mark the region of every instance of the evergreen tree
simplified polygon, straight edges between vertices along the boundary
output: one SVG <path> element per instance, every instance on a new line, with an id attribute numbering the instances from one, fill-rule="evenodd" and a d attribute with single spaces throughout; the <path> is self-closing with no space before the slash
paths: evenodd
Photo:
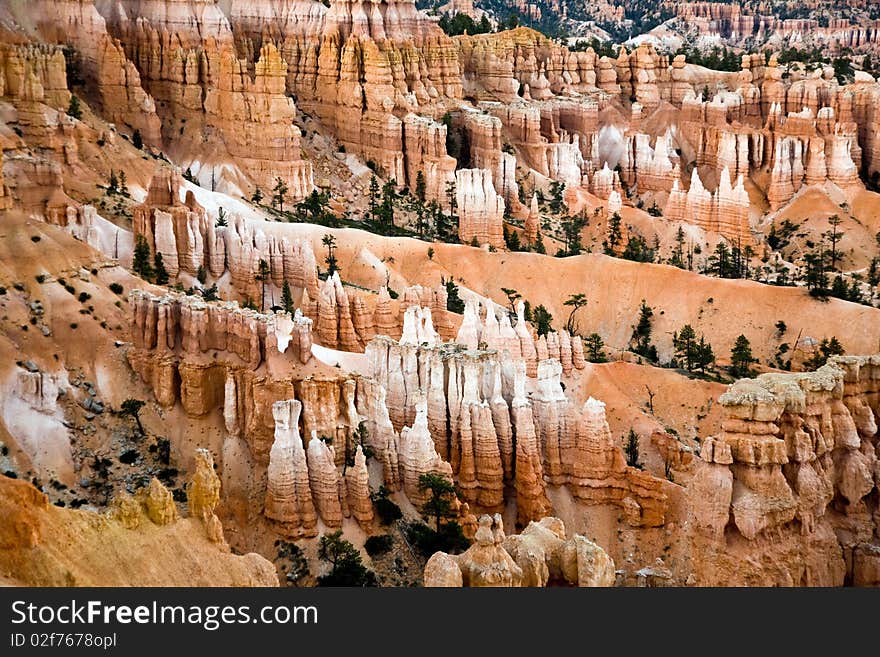
<path id="1" fill-rule="evenodd" d="M 836 337 L 832 335 L 831 339 L 823 338 L 817 350 L 810 359 L 807 359 L 804 364 L 808 369 L 816 370 L 826 364 L 828 359 L 832 356 L 846 354 L 842 345 Z"/>
<path id="2" fill-rule="evenodd" d="M 227 214 L 224 207 L 220 207 L 218 211 L 218 218 L 215 224 L 216 227 L 227 227 L 228 223 L 226 218 Z"/>
<path id="3" fill-rule="evenodd" d="M 639 318 L 633 332 L 631 339 L 631 344 L 634 344 L 633 351 L 638 354 L 653 361 L 657 361 L 657 352 L 656 347 L 651 344 L 652 324 L 653 311 L 651 307 L 647 305 L 643 298 L 639 310 Z"/>
<path id="4" fill-rule="evenodd" d="M 285 311 L 293 316 L 295 310 L 290 287 L 289 282 L 285 279 L 282 286 L 282 305 Z"/>
<path id="5" fill-rule="evenodd" d="M 157 251 L 154 257 L 154 261 L 155 283 L 159 285 L 166 285 L 169 281 L 169 274 L 164 266 L 162 254 Z"/>
<path id="6" fill-rule="evenodd" d="M 621 224 L 621 217 L 618 212 L 614 212 L 609 220 L 608 229 L 608 234 L 604 246 L 604 251 L 606 255 L 616 255 L 617 249 L 622 239 Z"/>
<path id="7" fill-rule="evenodd" d="M 585 345 L 587 358 L 591 363 L 599 363 L 606 362 L 606 356 L 604 352 L 604 342 L 602 338 L 599 334 L 594 332 L 589 335 L 585 340 L 584 347 Z"/>
<path id="8" fill-rule="evenodd" d="M 548 334 L 552 329 L 551 325 L 553 318 L 547 309 L 543 305 L 539 305 L 532 310 L 532 322 L 535 326 L 537 332 L 539 336 Z"/>
<path id="9" fill-rule="evenodd" d="M 119 181 L 115 171 L 111 168 L 109 180 L 106 192 L 110 195 L 118 193 L 119 189 Z"/>
<path id="10" fill-rule="evenodd" d="M 265 286 L 267 281 L 269 280 L 271 271 L 269 263 L 265 259 L 260 259 L 258 263 L 258 268 L 257 272 L 254 276 L 255 280 L 261 283 L 261 303 L 259 308 L 261 312 L 265 305 Z"/>
<path id="11" fill-rule="evenodd" d="M 626 462 L 628 466 L 640 469 L 643 467 L 639 462 L 640 455 L 639 452 L 639 443 L 638 436 L 632 428 L 631 428 L 624 443 L 624 450 L 626 457 Z"/>
<path id="12" fill-rule="evenodd" d="M 464 311 L 465 305 L 463 301 L 460 297 L 458 287 L 451 278 L 445 283 L 447 294 L 447 310 L 455 313 L 462 314 Z"/>
<path id="13" fill-rule="evenodd" d="M 67 112 L 68 115 L 75 119 L 80 120 L 82 117 L 82 110 L 79 99 L 75 95 L 71 95 L 71 96 Z"/>
<path id="14" fill-rule="evenodd" d="M 700 370 L 703 373 L 714 363 L 715 359 L 714 353 L 712 347 L 705 339 L 704 335 L 701 334 L 699 341 L 696 346 L 695 352 L 696 360 L 696 368 Z"/>
<path id="15" fill-rule="evenodd" d="M 370 179 L 368 201 L 369 205 L 369 214 L 373 220 L 378 220 L 379 197 L 380 189 L 377 177 L 373 174 Z"/>
<path id="16" fill-rule="evenodd" d="M 214 283 L 208 288 L 203 292 L 203 297 L 205 301 L 213 301 L 219 299 L 219 294 L 218 287 L 216 283 Z"/>
<path id="17" fill-rule="evenodd" d="M 358 587 L 377 586 L 378 584 L 375 574 L 364 566 L 358 549 L 351 543 L 342 537 L 342 530 L 337 530 L 331 534 L 322 534 L 318 548 L 318 556 L 320 560 L 328 563 L 331 567 L 330 572 L 318 577 L 319 586 L 351 586 Z"/>
<path id="18" fill-rule="evenodd" d="M 828 275 L 826 271 L 824 252 L 817 253 L 809 253 L 804 256 L 805 270 L 804 279 L 807 287 L 811 295 L 821 298 L 827 296 L 829 292 L 828 287 Z"/>
<path id="19" fill-rule="evenodd" d="M 124 170 L 120 170 L 118 177 L 118 190 L 120 194 L 127 197 L 129 196 L 129 192 L 127 188 L 127 184 L 126 175 Z"/>
<path id="20" fill-rule="evenodd" d="M 679 362 L 679 366 L 683 363 L 688 371 L 692 371 L 697 363 L 697 347 L 696 334 L 693 328 L 687 323 L 678 334 L 673 333 L 673 343 L 676 357 Z"/>
<path id="21" fill-rule="evenodd" d="M 258 186 L 253 193 L 251 198 L 251 202 L 258 205 L 262 202 L 263 198 L 263 194 Z"/>
<path id="22" fill-rule="evenodd" d="M 141 436 L 144 436 L 146 433 L 141 422 L 139 415 L 141 410 L 145 405 L 145 401 L 131 398 L 127 398 L 122 403 L 118 413 L 119 415 L 133 418 L 136 422 Z"/>
<path id="23" fill-rule="evenodd" d="M 140 150 L 143 148 L 143 142 L 141 133 L 139 129 L 135 129 L 132 135 L 132 145 L 136 148 Z"/>
<path id="24" fill-rule="evenodd" d="M 575 256 L 580 254 L 583 249 L 581 238 L 581 232 L 588 222 L 584 211 L 574 216 L 565 216 L 561 221 L 561 226 L 565 242 L 565 249 L 563 253 L 557 253 L 557 256 Z"/>
<path id="25" fill-rule="evenodd" d="M 829 241 L 831 246 L 829 255 L 830 259 L 830 270 L 834 272 L 837 268 L 837 262 L 839 258 L 837 247 L 844 233 L 838 229 L 843 220 L 836 214 L 831 216 L 828 220 L 831 229 L 822 235 Z"/>
<path id="26" fill-rule="evenodd" d="M 441 521 L 454 516 L 453 506 L 455 499 L 455 491 L 452 483 L 444 476 L 434 473 L 428 473 L 419 476 L 418 488 L 420 492 L 430 492 L 429 496 L 422 507 L 423 515 L 434 518 L 438 534 L 441 529 Z"/>
<path id="27" fill-rule="evenodd" d="M 273 207 L 277 205 L 280 212 L 283 212 L 283 205 L 287 194 L 289 190 L 287 185 L 281 177 L 276 177 L 275 181 L 275 185 L 273 189 L 272 203 Z"/>
<path id="28" fill-rule="evenodd" d="M 136 241 L 133 254 L 132 270 L 145 280 L 151 280 L 154 274 L 150 256 L 150 248 L 146 238 L 142 235 L 138 235 Z"/>
<path id="29" fill-rule="evenodd" d="M 736 339 L 733 347 L 731 351 L 731 373 L 735 376 L 748 376 L 750 365 L 756 361 L 752 354 L 750 343 L 748 339 L 741 333 Z"/>
<path id="30" fill-rule="evenodd" d="M 549 188 L 550 196 L 550 209 L 552 213 L 557 214 L 561 213 L 565 207 L 564 199 L 565 183 L 555 181 L 551 181 Z"/>
<path id="31" fill-rule="evenodd" d="M 322 244 L 327 247 L 328 254 L 325 259 L 328 269 L 328 277 L 333 275 L 335 272 L 339 271 L 338 263 L 335 255 L 336 241 L 335 237 L 329 234 L 325 234 L 322 238 Z"/>
<path id="32" fill-rule="evenodd" d="M 579 309 L 587 305 L 588 301 L 587 297 L 585 293 L 571 294 L 568 299 L 564 303 L 564 305 L 572 308 L 566 322 L 566 329 L 570 334 L 574 335 L 575 331 L 574 322 L 574 316 Z"/>
<path id="33" fill-rule="evenodd" d="M 836 298 L 846 300 L 849 298 L 849 288 L 844 278 L 839 274 L 835 276 L 835 277 L 832 283 L 830 295 Z"/>

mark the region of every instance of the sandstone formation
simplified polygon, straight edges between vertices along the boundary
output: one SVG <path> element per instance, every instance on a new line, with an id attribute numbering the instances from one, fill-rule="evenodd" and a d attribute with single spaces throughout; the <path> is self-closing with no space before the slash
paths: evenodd
<path id="1" fill-rule="evenodd" d="M 704 440 L 701 457 L 704 462 L 691 485 L 695 519 L 701 539 L 707 542 L 713 557 L 696 570 L 701 583 L 772 583 L 794 585 L 841 585 L 848 567 L 852 578 L 862 577 L 855 569 L 860 563 L 845 563 L 842 555 L 870 538 L 874 530 L 870 495 L 876 490 L 874 441 L 877 434 L 878 357 L 836 357 L 816 372 L 800 374 L 768 374 L 735 383 L 719 400 L 726 412 L 720 435 Z"/>
<path id="2" fill-rule="evenodd" d="M 505 248 L 503 230 L 504 200 L 497 194 L 493 185 L 491 173 L 485 169 L 463 169 L 456 172 L 456 190 L 459 219 L 459 239 L 466 244 L 488 245 L 497 249 Z"/>
<path id="3" fill-rule="evenodd" d="M 127 520 L 112 512 L 102 516 L 92 511 L 61 508 L 50 504 L 48 497 L 27 482 L 1 477 L 0 482 L 0 508 L 6 521 L 0 527 L 0 568 L 7 582 L 22 586 L 278 586 L 274 565 L 258 554 L 234 555 L 207 539 L 200 520 L 181 519 L 161 526 L 150 525 L 141 502 L 130 496 L 125 503 Z"/>
<path id="4" fill-rule="evenodd" d="M 474 545 L 460 555 L 451 555 L 438 551 L 427 562 L 424 573 L 424 583 L 426 587 L 546 586 L 550 583 L 565 583 L 581 587 L 612 587 L 615 581 L 614 563 L 601 548 L 578 534 L 566 540 L 564 524 L 558 518 L 546 517 L 539 522 L 531 522 L 521 534 L 505 537 L 500 516 L 496 514 L 494 518 L 485 515 L 480 518 Z"/>

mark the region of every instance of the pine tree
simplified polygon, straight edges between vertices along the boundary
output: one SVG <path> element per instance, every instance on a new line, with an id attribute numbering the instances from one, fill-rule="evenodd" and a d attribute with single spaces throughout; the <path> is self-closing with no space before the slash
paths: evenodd
<path id="1" fill-rule="evenodd" d="M 140 150 L 143 148 L 143 142 L 141 133 L 139 129 L 135 129 L 132 135 L 132 145 L 136 148 Z"/>
<path id="2" fill-rule="evenodd" d="M 293 316 L 295 310 L 290 287 L 289 282 L 285 279 L 282 286 L 282 305 L 285 311 Z"/>
<path id="3" fill-rule="evenodd" d="M 735 343 L 731 351 L 731 373 L 737 376 L 748 376 L 750 365 L 756 361 L 752 354 L 750 343 L 748 339 L 741 333 L 736 339 Z"/>
<path id="4" fill-rule="evenodd" d="M 67 112 L 68 115 L 75 119 L 80 120 L 82 117 L 82 110 L 79 99 L 75 95 L 71 95 L 71 96 Z"/>
<path id="5" fill-rule="evenodd" d="M 610 218 L 608 226 L 608 235 L 604 247 L 605 255 L 615 255 L 618 247 L 622 238 L 621 225 L 621 216 L 616 211 Z"/>
<path id="6" fill-rule="evenodd" d="M 154 273 L 153 268 L 150 262 L 150 248 L 146 238 L 142 235 L 138 235 L 136 241 L 133 254 L 132 269 L 136 273 L 142 278 L 148 281 L 152 279 Z"/>
<path id="7" fill-rule="evenodd" d="M 270 277 L 271 271 L 269 264 L 266 260 L 260 259 L 258 263 L 258 270 L 254 277 L 257 281 L 261 283 L 261 299 L 260 310 L 263 310 L 265 303 L 265 286 Z"/>
<path id="8" fill-rule="evenodd" d="M 626 457 L 626 462 L 628 466 L 640 469 L 643 467 L 639 462 L 640 455 L 639 452 L 639 443 L 638 436 L 631 427 L 625 441 L 624 450 Z"/>
<path id="9" fill-rule="evenodd" d="M 127 188 L 127 184 L 126 175 L 124 170 L 120 170 L 118 177 L 118 190 L 120 194 L 127 197 L 129 196 L 129 192 Z"/>
<path id="10" fill-rule="evenodd" d="M 585 293 L 578 293 L 570 295 L 563 305 L 567 306 L 572 308 L 566 322 L 566 329 L 572 336 L 575 332 L 575 326 L 574 317 L 579 309 L 587 305 L 588 301 L 587 297 Z"/>
<path id="11" fill-rule="evenodd" d="M 652 324 L 653 311 L 651 307 L 647 305 L 643 298 L 639 310 L 639 318 L 632 335 L 631 341 L 634 345 L 633 351 L 638 354 L 653 361 L 657 361 L 657 354 L 656 347 L 651 344 Z"/>
<path id="12" fill-rule="evenodd" d="M 696 346 L 695 352 L 696 360 L 696 367 L 703 373 L 714 363 L 715 359 L 714 353 L 711 345 L 705 340 L 705 336 L 701 334 L 699 341 Z"/>
<path id="13" fill-rule="evenodd" d="M 594 332 L 587 336 L 584 344 L 589 362 L 596 363 L 601 363 L 606 361 L 606 356 L 604 352 L 604 342 L 600 334 Z"/>
<path id="14" fill-rule="evenodd" d="M 369 214 L 373 220 L 378 220 L 379 216 L 378 217 L 379 199 L 380 189 L 377 178 L 374 174 L 370 179 L 368 201 L 369 205 Z"/>
<path id="15" fill-rule="evenodd" d="M 336 242 L 335 237 L 329 234 L 325 234 L 322 238 L 322 244 L 327 247 L 328 253 L 327 257 L 325 259 L 328 269 L 328 277 L 333 275 L 335 272 L 339 271 L 339 266 L 334 251 L 336 247 Z"/>
<path id="16" fill-rule="evenodd" d="M 275 181 L 275 185 L 273 189 L 272 203 L 273 207 L 277 205 L 280 212 L 283 212 L 283 205 L 287 194 L 289 190 L 287 185 L 281 177 L 276 177 Z"/>
<path id="17" fill-rule="evenodd" d="M 831 230 L 823 233 L 823 237 L 827 238 L 831 245 L 830 254 L 830 270 L 835 271 L 837 267 L 837 262 L 839 258 L 837 247 L 844 233 L 837 229 L 843 221 L 837 214 L 831 216 L 828 220 L 829 225 L 831 225 Z"/>
<path id="18" fill-rule="evenodd" d="M 263 199 L 263 194 L 258 186 L 252 195 L 251 200 L 252 203 L 259 205 Z"/>
<path id="19" fill-rule="evenodd" d="M 166 285 L 169 281 L 169 274 L 164 266 L 162 254 L 157 251 L 154 258 L 155 283 L 159 285 Z"/>
<path id="20" fill-rule="evenodd" d="M 218 211 L 218 216 L 217 220 L 215 224 L 216 227 L 227 227 L 228 223 L 226 218 L 227 214 L 224 207 L 220 207 Z"/>
<path id="21" fill-rule="evenodd" d="M 552 329 L 551 325 L 553 318 L 544 305 L 539 305 L 532 310 L 532 322 L 535 326 L 539 336 L 548 334 Z"/>
<path id="22" fill-rule="evenodd" d="M 696 342 L 696 334 L 693 328 L 687 323 L 678 334 L 673 333 L 673 342 L 676 356 L 680 364 L 683 362 L 687 371 L 692 371 L 697 363 Z"/>
<path id="23" fill-rule="evenodd" d="M 110 195 L 118 193 L 119 189 L 119 181 L 115 171 L 111 168 L 109 180 L 106 192 L 109 196 Z"/>

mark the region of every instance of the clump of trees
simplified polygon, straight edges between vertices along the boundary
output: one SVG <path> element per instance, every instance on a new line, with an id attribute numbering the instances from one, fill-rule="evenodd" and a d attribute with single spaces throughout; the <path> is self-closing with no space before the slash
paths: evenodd
<path id="1" fill-rule="evenodd" d="M 673 334 L 673 344 L 675 351 L 674 365 L 682 366 L 689 372 L 699 371 L 704 374 L 714 364 L 715 356 L 711 346 L 702 334 L 697 338 L 696 332 L 690 324 L 686 324 L 679 332 Z"/>
<path id="2" fill-rule="evenodd" d="M 318 556 L 321 561 L 330 565 L 330 571 L 318 577 L 318 586 L 324 586 L 374 587 L 378 585 L 378 581 L 374 572 L 364 566 L 360 553 L 352 543 L 342 537 L 342 530 L 338 530 L 330 534 L 321 535 L 318 548 Z"/>

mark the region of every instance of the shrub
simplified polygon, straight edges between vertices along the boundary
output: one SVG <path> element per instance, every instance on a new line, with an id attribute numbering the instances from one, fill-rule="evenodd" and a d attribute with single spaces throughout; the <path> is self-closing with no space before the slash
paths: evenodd
<path id="1" fill-rule="evenodd" d="M 119 460 L 121 463 L 131 465 L 137 461 L 138 457 L 138 451 L 131 449 L 124 452 L 120 455 Z"/>
<path id="2" fill-rule="evenodd" d="M 440 531 L 436 531 L 424 523 L 416 521 L 408 524 L 405 531 L 407 540 L 427 559 L 437 551 L 441 551 L 453 554 L 462 552 L 469 547 L 470 542 L 464 535 L 461 527 L 456 521 L 449 521 L 442 525 Z"/>
<path id="3" fill-rule="evenodd" d="M 118 295 L 122 295 L 124 288 L 120 283 L 114 282 L 109 285 L 109 289 L 114 293 Z"/>
<path id="4" fill-rule="evenodd" d="M 389 492 L 385 486 L 381 486 L 376 493 L 371 494 L 371 498 L 378 516 L 382 525 L 389 525 L 395 521 L 403 517 L 400 507 L 388 498 Z"/>
<path id="5" fill-rule="evenodd" d="M 375 557 L 387 553 L 393 546 L 393 537 L 388 534 L 383 534 L 384 535 L 370 536 L 365 542 L 364 546 L 367 553 L 370 557 Z"/>

